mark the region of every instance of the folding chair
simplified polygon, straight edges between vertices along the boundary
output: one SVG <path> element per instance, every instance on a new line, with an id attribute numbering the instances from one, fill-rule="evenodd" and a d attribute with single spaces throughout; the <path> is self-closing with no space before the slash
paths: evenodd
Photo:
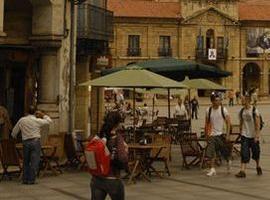
<path id="1" fill-rule="evenodd" d="M 6 139 L 2 139 L 0 143 L 1 162 L 3 170 L 2 176 L 0 180 L 0 181 L 4 179 L 4 177 L 7 177 L 10 181 L 11 179 L 11 175 L 14 173 L 18 173 L 20 176 L 22 172 L 22 165 L 20 161 L 18 153 L 16 149 L 16 144 L 15 140 Z M 15 170 L 9 171 L 9 168 L 14 166 L 18 168 Z"/>
<path id="2" fill-rule="evenodd" d="M 198 141 L 197 134 L 195 133 L 187 133 L 183 134 L 180 140 L 180 144 L 182 156 L 183 161 L 182 162 L 182 168 L 187 168 L 188 170 L 191 166 L 195 166 L 199 164 L 200 164 L 203 157 L 203 152 L 201 146 Z"/>
<path id="3" fill-rule="evenodd" d="M 159 151 L 158 153 L 159 149 L 153 149 L 151 150 L 150 159 L 150 164 L 157 162 L 163 162 L 164 164 L 164 170 L 160 172 L 167 173 L 169 177 L 171 175 L 170 172 L 168 164 L 169 159 L 170 161 L 171 149 L 171 136 L 169 135 L 161 135 L 157 134 L 153 136 L 152 140 L 152 144 L 157 145 L 163 145 L 166 147 L 162 149 L 160 153 Z M 155 169 L 152 168 L 152 172 L 150 166 L 150 175 Z"/>
<path id="4" fill-rule="evenodd" d="M 66 161 L 65 166 L 75 168 L 77 168 L 81 162 L 80 157 L 81 159 L 81 155 L 79 154 L 77 154 L 74 143 L 73 136 L 70 134 L 65 134 L 64 139 L 64 149 L 67 159 L 67 163 Z"/>
<path id="5" fill-rule="evenodd" d="M 56 152 L 46 152 L 44 153 L 46 154 L 41 156 L 46 157 L 45 159 L 49 160 L 49 163 L 47 163 L 51 166 L 48 166 L 52 169 L 53 168 L 54 170 L 59 172 L 62 173 L 62 172 L 59 161 L 60 159 L 60 153 L 61 145 L 63 145 L 61 136 L 59 135 L 49 135 L 47 140 L 46 145 L 50 145 L 55 147 L 56 148 L 52 150 Z"/>

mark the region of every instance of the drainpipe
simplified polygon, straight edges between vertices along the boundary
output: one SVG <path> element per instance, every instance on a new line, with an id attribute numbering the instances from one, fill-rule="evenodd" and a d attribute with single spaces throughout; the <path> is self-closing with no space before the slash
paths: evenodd
<path id="1" fill-rule="evenodd" d="M 71 134 L 74 130 L 74 118 L 75 112 L 74 114 L 75 106 L 75 86 L 76 82 L 75 77 L 76 73 L 75 69 L 76 55 L 76 49 L 75 42 L 76 38 L 75 30 L 76 32 L 75 21 L 75 2 L 72 0 L 70 0 L 70 21 L 71 19 L 70 26 L 70 66 L 69 89 L 69 106 L 68 129 L 68 133 Z"/>

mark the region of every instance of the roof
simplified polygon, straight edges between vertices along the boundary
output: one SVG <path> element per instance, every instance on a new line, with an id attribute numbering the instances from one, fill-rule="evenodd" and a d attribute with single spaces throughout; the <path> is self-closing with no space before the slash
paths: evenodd
<path id="1" fill-rule="evenodd" d="M 179 2 L 158 2 L 146 0 L 108 0 L 108 9 L 114 11 L 114 16 L 119 17 L 135 17 L 156 18 L 181 18 L 181 7 Z M 248 20 L 261 21 L 270 21 L 270 0 L 243 0 L 239 5 L 239 19 L 242 21 Z"/>
<path id="2" fill-rule="evenodd" d="M 178 18 L 181 16 L 180 13 L 180 4 L 178 3 L 166 2 L 158 2 L 142 0 L 137 1 L 131 0 L 109 0 L 108 3 L 108 9 L 113 11 L 114 12 L 114 16 L 119 17 L 136 17 L 157 18 Z"/>
<path id="3" fill-rule="evenodd" d="M 243 21 L 243 20 L 260 21 L 270 21 L 270 11 L 269 13 L 270 7 L 270 1 L 268 0 L 247 0 L 244 4 L 244 2 L 239 4 L 239 19 Z"/>

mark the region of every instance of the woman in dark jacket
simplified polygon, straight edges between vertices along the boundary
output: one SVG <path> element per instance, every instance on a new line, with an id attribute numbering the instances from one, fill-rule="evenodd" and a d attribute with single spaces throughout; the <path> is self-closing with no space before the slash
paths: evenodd
<path id="1" fill-rule="evenodd" d="M 119 134 L 118 128 L 121 121 L 121 117 L 120 112 L 114 111 L 107 114 L 104 119 L 104 123 L 102 127 L 101 131 L 99 135 L 100 138 L 106 138 L 107 142 L 106 144 L 108 148 L 111 153 L 111 168 L 109 174 L 105 177 L 97 176 L 93 176 L 91 182 L 91 200 L 105 200 L 108 193 L 112 200 L 125 200 L 124 188 L 124 184 L 120 178 L 120 171 L 123 167 L 123 166 L 128 160 L 128 149 L 127 145 L 124 141 L 123 137 Z"/>

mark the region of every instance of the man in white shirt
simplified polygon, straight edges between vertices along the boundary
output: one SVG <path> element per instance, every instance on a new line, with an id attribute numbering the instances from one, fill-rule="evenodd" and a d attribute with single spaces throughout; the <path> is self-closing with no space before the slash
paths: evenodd
<path id="1" fill-rule="evenodd" d="M 206 110 L 206 114 L 205 125 L 206 134 L 209 138 L 208 146 L 206 150 L 206 155 L 210 158 L 211 162 L 211 166 L 210 170 L 207 174 L 207 176 L 211 176 L 216 175 L 215 164 L 216 157 L 218 152 L 225 158 L 228 163 L 228 172 L 230 169 L 231 161 L 230 159 L 231 151 L 228 144 L 230 131 L 230 118 L 227 109 L 221 105 L 221 98 L 219 93 L 215 92 L 211 94 L 211 98 L 212 106 L 211 106 Z M 226 135 L 224 134 L 223 133 L 224 121 L 226 124 Z"/>
<path id="2" fill-rule="evenodd" d="M 14 127 L 12 131 L 12 137 L 16 138 L 18 133 L 21 131 L 23 143 L 23 184 L 34 184 L 35 182 L 36 175 L 38 171 L 39 167 L 41 148 L 40 140 L 41 136 L 41 130 L 42 126 L 46 125 L 52 122 L 51 118 L 40 111 L 36 111 L 34 106 L 30 106 L 29 111 L 29 115 L 26 116 L 21 118 Z"/>
<path id="3" fill-rule="evenodd" d="M 187 119 L 188 114 L 184 104 L 183 103 L 182 99 L 179 98 L 176 106 L 175 107 L 174 117 L 177 118 L 184 119 L 182 120 Z"/>
<path id="4" fill-rule="evenodd" d="M 262 175 L 262 170 L 260 166 L 260 147 L 259 143 L 260 133 L 260 115 L 257 108 L 253 106 L 251 106 L 251 99 L 250 95 L 244 95 L 246 96 L 242 98 L 242 103 L 244 107 L 240 110 L 239 115 L 240 124 L 241 140 L 241 167 L 240 172 L 235 175 L 238 178 L 245 178 L 246 176 L 246 164 L 249 162 L 250 158 L 250 150 L 252 153 L 252 159 L 256 160 L 256 165 L 257 175 Z"/>

